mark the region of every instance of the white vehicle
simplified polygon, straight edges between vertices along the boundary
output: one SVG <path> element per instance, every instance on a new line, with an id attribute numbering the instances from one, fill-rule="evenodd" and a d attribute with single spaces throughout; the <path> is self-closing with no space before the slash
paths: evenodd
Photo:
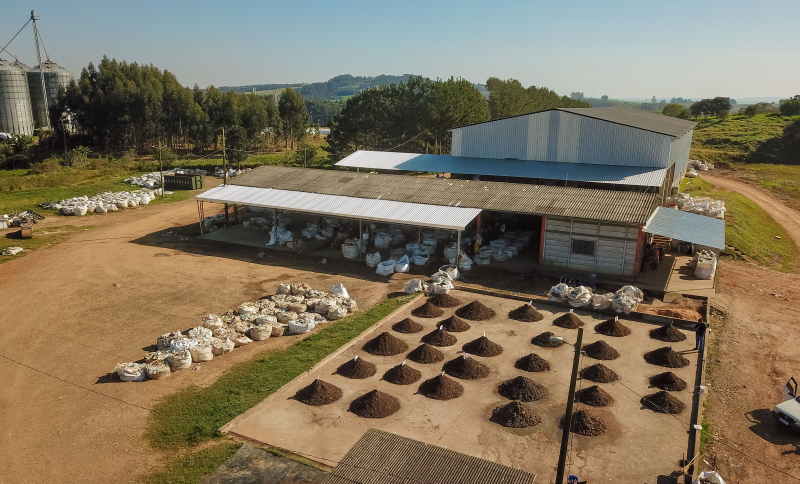
<path id="1" fill-rule="evenodd" d="M 783 389 L 783 395 L 784 401 L 773 408 L 773 415 L 779 423 L 784 425 L 794 432 L 800 433 L 800 397 L 798 397 L 798 381 L 792 376 Z"/>

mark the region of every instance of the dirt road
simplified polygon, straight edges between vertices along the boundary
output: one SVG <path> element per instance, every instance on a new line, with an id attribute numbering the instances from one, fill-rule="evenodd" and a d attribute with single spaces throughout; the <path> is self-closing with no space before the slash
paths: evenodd
<path id="1" fill-rule="evenodd" d="M 191 200 L 94 217 L 90 223 L 104 226 L 75 235 L 65 242 L 0 266 L 0 292 L 4 304 L 0 329 L 0 483 L 83 482 L 132 482 L 160 459 L 141 438 L 149 407 L 163 396 L 190 385 L 208 385 L 233 364 L 248 359 L 264 349 L 292 344 L 298 337 L 273 338 L 241 348 L 228 355 L 203 364 L 200 370 L 173 374 L 170 378 L 142 383 L 124 383 L 108 378 L 116 363 L 139 360 L 160 334 L 199 325 L 204 314 L 225 311 L 275 290 L 280 281 L 304 282 L 321 289 L 342 281 L 362 308 L 375 304 L 396 287 L 373 274 L 352 273 L 360 269 L 336 260 L 323 265 L 318 259 L 283 253 L 258 258 L 259 249 L 164 235 L 163 230 L 197 223 L 196 202 Z"/>
<path id="2" fill-rule="evenodd" d="M 797 247 L 800 247 L 800 213 L 796 210 L 787 206 L 781 201 L 765 190 L 744 182 L 722 177 L 709 175 L 704 171 L 702 178 L 719 188 L 746 196 L 770 214 L 787 232 L 791 237 Z"/>

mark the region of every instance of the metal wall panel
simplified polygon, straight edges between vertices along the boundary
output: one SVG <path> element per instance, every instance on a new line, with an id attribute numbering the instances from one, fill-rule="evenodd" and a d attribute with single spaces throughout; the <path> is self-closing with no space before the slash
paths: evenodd
<path id="1" fill-rule="evenodd" d="M 482 158 L 515 159 L 526 159 L 526 146 L 528 122 L 526 116 L 519 116 L 476 125 L 463 129 L 460 152 L 457 156 L 462 156 Z"/>
<path id="2" fill-rule="evenodd" d="M 0 131 L 13 134 L 32 135 L 34 131 L 34 126 L 29 89 L 26 74 L 22 68 L 3 59 L 0 59 Z"/>
<path id="3" fill-rule="evenodd" d="M 461 142 L 463 133 L 459 130 L 451 132 L 451 154 L 454 156 L 460 156 L 462 149 Z M 377 167 L 370 167 L 373 168 L 379 168 Z"/>
<path id="4" fill-rule="evenodd" d="M 630 276 L 634 275 L 638 231 L 636 226 L 601 223 L 591 221 L 563 219 L 548 217 L 546 221 L 545 234 L 545 245 L 543 253 L 544 265 L 567 268 L 574 271 Z M 595 256 L 590 256 L 571 253 L 572 240 L 583 240 L 595 242 Z"/>
<path id="5" fill-rule="evenodd" d="M 681 137 L 671 142 L 670 151 L 669 166 L 675 165 L 672 181 L 671 180 L 672 185 L 678 184 L 684 175 L 689 160 L 692 138 L 693 134 L 693 129 Z"/>

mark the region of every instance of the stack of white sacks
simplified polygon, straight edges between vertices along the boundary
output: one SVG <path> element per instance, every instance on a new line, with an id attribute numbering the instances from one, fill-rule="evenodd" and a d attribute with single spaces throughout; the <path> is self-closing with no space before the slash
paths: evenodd
<path id="1" fill-rule="evenodd" d="M 637 307 L 644 298 L 642 291 L 634 286 L 624 286 L 615 293 L 597 294 L 593 293 L 592 289 L 584 286 L 571 287 L 563 283 L 552 287 L 548 295 L 548 299 L 552 301 L 566 302 L 575 307 L 589 306 L 593 309 L 600 310 L 609 308 L 619 313 L 623 313 L 628 314 Z"/>
<path id="2" fill-rule="evenodd" d="M 53 204 L 49 207 L 57 210 L 61 210 L 64 215 L 84 215 L 87 213 L 104 213 L 130 207 L 147 204 L 155 199 L 157 195 L 161 195 L 161 188 L 154 190 L 148 190 L 144 189 L 131 192 L 126 191 L 116 192 L 106 192 L 95 195 L 91 197 L 85 196 L 75 197 Z"/>
<path id="3" fill-rule="evenodd" d="M 315 290 L 305 284 L 280 284 L 276 295 L 264 297 L 256 302 L 244 302 L 236 309 L 220 315 L 210 314 L 202 318 L 202 324 L 185 332 L 178 331 L 163 334 L 157 338 L 157 351 L 146 354 L 143 363 L 119 363 L 114 370 L 122 381 L 143 381 L 147 379 L 159 379 L 169 376 L 173 372 L 189 368 L 194 363 L 209 361 L 215 357 L 229 353 L 238 347 L 274 336 L 280 336 L 312 332 L 317 325 L 344 317 L 357 309 L 357 304 L 349 295 L 345 287 L 341 284 L 331 286 L 328 292 Z"/>
<path id="4" fill-rule="evenodd" d="M 712 199 L 708 197 L 692 197 L 687 193 L 678 193 L 678 195 L 667 197 L 667 204 L 679 210 L 720 219 L 724 219 L 726 210 L 723 201 Z"/>

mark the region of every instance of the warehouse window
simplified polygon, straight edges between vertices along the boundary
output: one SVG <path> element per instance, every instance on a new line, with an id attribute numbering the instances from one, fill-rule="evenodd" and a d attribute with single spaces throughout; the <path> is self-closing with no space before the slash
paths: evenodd
<path id="1" fill-rule="evenodd" d="M 584 240 L 572 239 L 571 253 L 574 254 L 593 256 L 595 255 L 595 241 L 591 240 Z"/>

